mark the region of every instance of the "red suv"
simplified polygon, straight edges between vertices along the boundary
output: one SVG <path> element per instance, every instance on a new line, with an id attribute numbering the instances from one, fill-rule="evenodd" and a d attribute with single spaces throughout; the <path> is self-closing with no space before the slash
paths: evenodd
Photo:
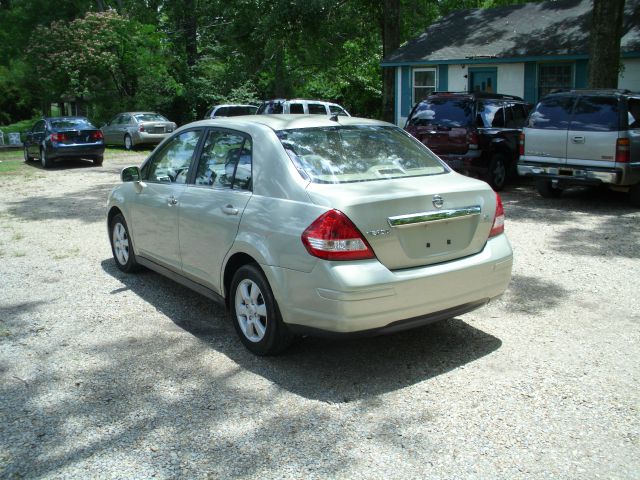
<path id="1" fill-rule="evenodd" d="M 419 103 L 415 105 L 408 118 L 405 129 L 433 151 L 452 168 L 458 172 L 485 180 L 496 191 L 503 189 L 509 177 L 517 175 L 517 163 L 519 152 L 519 136 L 527 118 L 530 107 L 522 98 L 508 95 L 484 93 L 435 92 Z"/>

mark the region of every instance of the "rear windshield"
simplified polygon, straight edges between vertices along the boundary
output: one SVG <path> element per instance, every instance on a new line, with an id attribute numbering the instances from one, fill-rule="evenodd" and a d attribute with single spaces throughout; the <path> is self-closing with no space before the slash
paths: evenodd
<path id="1" fill-rule="evenodd" d="M 134 115 L 135 119 L 139 122 L 143 122 L 164 121 L 168 121 L 168 119 L 161 115 L 156 113 L 144 113 L 142 114 L 136 114 Z"/>
<path id="2" fill-rule="evenodd" d="M 618 99 L 614 97 L 581 96 L 575 106 L 569 129 L 579 131 L 615 131 L 619 130 L 620 119 L 618 103 Z"/>
<path id="3" fill-rule="evenodd" d="M 257 112 L 259 114 L 283 114 L 283 104 L 280 102 L 268 102 L 270 103 L 265 103 L 260 106 Z"/>
<path id="4" fill-rule="evenodd" d="M 536 107 L 535 111 L 530 115 L 527 127 L 541 129 L 564 130 L 568 129 L 571 112 L 574 101 L 574 97 L 564 96 L 544 97 Z"/>
<path id="5" fill-rule="evenodd" d="M 302 129 L 283 130 L 276 133 L 300 174 L 315 183 L 345 183 L 441 174 L 448 171 L 435 155 L 410 136 L 397 127 L 377 126 L 343 126 Z"/>
<path id="6" fill-rule="evenodd" d="M 473 115 L 473 103 L 470 99 L 464 98 L 433 98 L 422 102 L 416 107 L 412 115 L 408 121 L 408 126 L 438 125 L 446 127 L 467 127 L 472 125 Z"/>
<path id="7" fill-rule="evenodd" d="M 76 129 L 95 128 L 87 119 L 83 119 L 58 119 L 49 121 L 53 129 Z"/>

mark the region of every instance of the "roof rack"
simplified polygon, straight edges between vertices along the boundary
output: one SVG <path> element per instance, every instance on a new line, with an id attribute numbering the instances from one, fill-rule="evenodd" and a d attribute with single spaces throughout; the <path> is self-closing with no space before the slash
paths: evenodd
<path id="1" fill-rule="evenodd" d="M 505 94 L 481 92 L 455 91 L 435 91 L 428 95 L 438 95 L 442 94 L 447 95 L 465 95 L 469 96 L 473 95 L 478 98 L 488 98 L 501 99 L 512 100 L 525 101 L 521 97 L 513 95 Z"/>

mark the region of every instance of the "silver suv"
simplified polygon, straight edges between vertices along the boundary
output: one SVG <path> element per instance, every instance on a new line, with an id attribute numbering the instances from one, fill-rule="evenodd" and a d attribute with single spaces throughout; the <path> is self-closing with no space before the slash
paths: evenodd
<path id="1" fill-rule="evenodd" d="M 563 188 L 574 185 L 605 185 L 612 189 L 629 192 L 633 204 L 640 205 L 640 93 L 634 93 L 624 90 L 573 90 L 550 94 L 540 101 L 530 116 L 521 136 L 518 170 L 519 175 L 535 177 L 538 191 L 543 197 L 558 197 Z"/>
<path id="2" fill-rule="evenodd" d="M 342 106 L 334 103 L 318 100 L 294 99 L 274 99 L 264 101 L 257 110 L 257 114 L 294 114 L 338 116 L 351 116 Z"/>

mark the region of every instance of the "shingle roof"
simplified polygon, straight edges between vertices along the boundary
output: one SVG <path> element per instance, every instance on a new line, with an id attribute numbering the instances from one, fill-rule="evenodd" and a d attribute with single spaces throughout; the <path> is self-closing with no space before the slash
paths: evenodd
<path id="1" fill-rule="evenodd" d="M 456 11 L 434 23 L 423 33 L 386 57 L 382 64 L 424 61 L 437 61 L 486 57 L 504 58 L 565 55 L 583 55 L 588 53 L 592 8 L 592 0 L 560 0 L 538 3 L 529 3 L 489 9 L 472 9 Z M 640 52 L 640 0 L 626 0 L 621 47 L 621 52 Z"/>

